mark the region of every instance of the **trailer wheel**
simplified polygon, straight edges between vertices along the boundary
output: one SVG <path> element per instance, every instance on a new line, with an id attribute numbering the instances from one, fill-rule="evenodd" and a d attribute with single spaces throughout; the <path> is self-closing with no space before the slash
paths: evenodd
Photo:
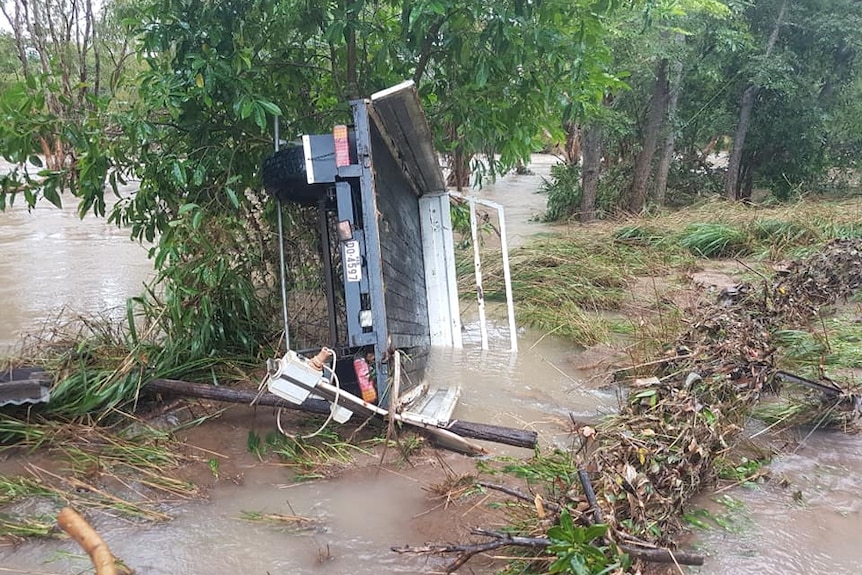
<path id="1" fill-rule="evenodd" d="M 316 205 L 326 194 L 327 186 L 323 184 L 308 184 L 304 153 L 302 145 L 290 144 L 271 155 L 263 162 L 262 174 L 265 191 L 283 201 L 289 201 L 305 205 Z"/>

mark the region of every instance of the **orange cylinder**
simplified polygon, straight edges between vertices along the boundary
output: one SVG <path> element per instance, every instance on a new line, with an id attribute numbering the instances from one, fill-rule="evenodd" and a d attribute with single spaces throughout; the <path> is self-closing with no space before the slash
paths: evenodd
<path id="1" fill-rule="evenodd" d="M 363 400 L 369 403 L 374 403 L 377 399 L 377 394 L 374 383 L 370 377 L 370 370 L 367 362 L 361 358 L 355 358 L 353 361 L 353 366 Z"/>

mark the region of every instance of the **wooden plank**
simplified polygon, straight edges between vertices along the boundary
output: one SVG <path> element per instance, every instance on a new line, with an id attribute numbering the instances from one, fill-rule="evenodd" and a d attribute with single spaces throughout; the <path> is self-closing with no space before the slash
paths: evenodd
<path id="1" fill-rule="evenodd" d="M 445 190 L 445 182 L 439 164 L 430 129 L 415 87 L 412 83 L 405 83 L 372 95 L 371 105 L 376 109 L 388 132 L 398 139 L 400 150 L 412 160 L 417 167 L 426 193 L 433 193 Z"/>

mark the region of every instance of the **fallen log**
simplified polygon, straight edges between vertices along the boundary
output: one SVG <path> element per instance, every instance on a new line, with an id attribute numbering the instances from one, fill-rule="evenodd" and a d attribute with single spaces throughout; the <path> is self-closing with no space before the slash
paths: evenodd
<path id="1" fill-rule="evenodd" d="M 155 379 L 146 384 L 144 390 L 150 393 L 201 398 L 216 401 L 249 405 L 257 398 L 254 404 L 321 414 L 330 414 L 329 402 L 325 400 L 308 398 L 300 405 L 293 404 L 267 392 L 261 393 L 258 398 L 258 392 L 221 386 L 216 386 L 169 379 Z M 508 445 L 533 449 L 537 443 L 537 432 L 494 425 L 454 420 L 444 428 L 455 434 L 466 438 L 483 440 Z"/>

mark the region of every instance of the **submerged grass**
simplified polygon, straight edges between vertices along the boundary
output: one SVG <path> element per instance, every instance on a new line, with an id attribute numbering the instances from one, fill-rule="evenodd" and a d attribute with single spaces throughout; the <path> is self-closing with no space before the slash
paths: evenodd
<path id="1" fill-rule="evenodd" d="M 131 427 L 107 429 L 98 426 L 36 418 L 19 419 L 3 414 L 0 418 L 0 429 L 16 438 L 18 448 L 47 449 L 52 456 L 52 469 L 46 469 L 32 464 L 25 466 L 25 475 L 0 477 L 0 507 L 6 509 L 26 500 L 35 499 L 46 501 L 56 512 L 64 505 L 96 510 L 109 515 L 148 521 L 163 521 L 171 518 L 161 510 L 165 502 L 185 499 L 199 494 L 196 485 L 174 476 L 185 464 L 198 460 L 166 433 L 137 423 Z M 0 537 L 14 538 L 29 535 L 47 536 L 38 531 L 43 519 L 7 512 L 0 523 Z"/>
<path id="2" fill-rule="evenodd" d="M 15 543 L 28 538 L 51 538 L 59 535 L 56 528 L 56 521 L 52 517 L 36 518 L 21 517 L 14 514 L 4 514 L 0 513 L 0 541 L 5 540 Z"/>
<path id="3" fill-rule="evenodd" d="M 273 513 L 260 511 L 242 511 L 240 518 L 245 521 L 269 525 L 283 529 L 291 533 L 295 533 L 317 529 L 321 526 L 321 521 L 317 519 L 299 516 L 292 514 Z"/>
<path id="4" fill-rule="evenodd" d="M 284 465 L 296 471 L 295 479 L 301 481 L 328 478 L 338 474 L 354 461 L 354 457 L 359 454 L 370 456 L 371 452 L 340 437 L 335 430 L 327 428 L 314 437 L 306 439 L 299 436 L 293 437 L 270 431 L 263 439 L 257 432 L 249 431 L 247 445 L 249 451 L 262 460 L 271 455 L 278 457 Z"/>

